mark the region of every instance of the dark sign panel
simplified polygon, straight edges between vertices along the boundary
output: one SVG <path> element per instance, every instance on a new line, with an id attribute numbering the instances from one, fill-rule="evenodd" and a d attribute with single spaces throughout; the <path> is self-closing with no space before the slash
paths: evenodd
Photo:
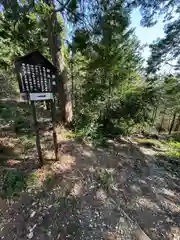
<path id="1" fill-rule="evenodd" d="M 20 92 L 23 93 L 28 93 L 47 92 L 52 92 L 52 84 L 53 78 L 55 82 L 55 75 L 52 74 L 51 70 L 41 66 L 33 65 L 22 63 L 20 70 Z"/>
<path id="2" fill-rule="evenodd" d="M 36 51 L 22 57 L 18 58 L 15 63 L 16 70 L 18 74 L 18 79 L 19 83 L 20 93 L 52 93 L 57 91 L 56 82 L 56 68 L 42 55 L 37 51 Z M 44 97 L 47 98 L 47 96 Z"/>

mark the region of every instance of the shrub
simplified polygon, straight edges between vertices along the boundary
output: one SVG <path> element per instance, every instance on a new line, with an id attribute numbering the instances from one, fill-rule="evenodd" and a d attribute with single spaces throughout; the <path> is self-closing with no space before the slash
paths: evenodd
<path id="1" fill-rule="evenodd" d="M 25 177 L 23 173 L 19 171 L 9 171 L 11 172 L 7 172 L 4 176 L 4 180 L 3 181 L 4 183 L 2 189 L 2 196 L 3 198 L 7 198 L 12 197 L 19 194 L 20 192 L 26 188 L 26 184 Z"/>

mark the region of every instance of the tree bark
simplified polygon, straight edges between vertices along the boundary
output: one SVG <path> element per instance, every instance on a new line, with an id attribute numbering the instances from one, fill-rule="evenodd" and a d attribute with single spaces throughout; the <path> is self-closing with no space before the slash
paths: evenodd
<path id="1" fill-rule="evenodd" d="M 174 131 L 179 131 L 180 125 L 180 116 L 179 114 L 177 121 Z"/>
<path id="2" fill-rule="evenodd" d="M 69 88 L 68 80 L 67 77 L 67 73 L 63 59 L 61 51 L 61 46 L 58 40 L 58 32 L 57 34 L 58 28 L 58 24 L 57 17 L 55 9 L 54 0 L 44 0 L 44 2 L 52 7 L 52 11 L 50 15 L 47 19 L 48 35 L 48 39 L 51 56 L 53 64 L 55 65 L 58 70 L 58 74 L 57 77 L 58 79 L 57 84 L 59 96 L 58 95 L 59 100 L 60 108 L 61 115 L 60 113 L 61 119 L 59 120 L 63 123 L 68 123 L 72 121 L 72 113 L 71 94 Z"/>
<path id="3" fill-rule="evenodd" d="M 160 125 L 159 129 L 159 133 L 163 131 L 162 130 L 164 122 L 164 116 L 165 118 L 164 112 L 163 114 Z"/>
<path id="4" fill-rule="evenodd" d="M 175 111 L 173 115 L 173 120 L 172 118 L 171 124 L 169 130 L 169 135 L 170 135 L 173 129 L 176 117 L 177 112 Z"/>
<path id="5" fill-rule="evenodd" d="M 154 108 L 152 116 L 152 121 L 151 125 L 153 126 L 155 122 L 157 114 L 158 109 L 158 105 Z"/>

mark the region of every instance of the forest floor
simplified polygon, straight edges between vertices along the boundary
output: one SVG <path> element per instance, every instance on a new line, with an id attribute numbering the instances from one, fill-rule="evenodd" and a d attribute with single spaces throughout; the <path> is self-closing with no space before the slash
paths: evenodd
<path id="1" fill-rule="evenodd" d="M 172 143 L 158 140 L 146 139 L 141 137 L 121 138 L 108 141 L 105 147 L 94 147 L 88 143 L 74 137 L 72 133 L 57 127 L 59 150 L 60 154 L 59 161 L 54 161 L 51 126 L 49 124 L 49 115 L 41 117 L 41 107 L 38 118 L 41 123 L 40 133 L 45 164 L 42 168 L 38 168 L 31 112 L 25 104 L 14 101 L 0 101 L 0 126 L 1 130 L 0 149 L 0 239 L 11 240 L 22 240 L 29 239 L 50 240 L 80 239 L 87 240 L 91 239 L 95 240 L 104 239 L 108 240 L 145 239 L 163 239 L 176 240 L 180 239 L 180 164 L 178 152 L 179 144 L 174 142 L 176 149 L 171 147 Z"/>

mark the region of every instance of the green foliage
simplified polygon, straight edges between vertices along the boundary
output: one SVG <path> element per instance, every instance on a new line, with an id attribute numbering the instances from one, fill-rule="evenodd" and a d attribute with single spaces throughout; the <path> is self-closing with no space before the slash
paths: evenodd
<path id="1" fill-rule="evenodd" d="M 16 2 L 16 5 L 12 4 L 8 1 L 1 2 L 2 9 L 0 13 L 0 50 L 0 64 L 3 68 L 12 67 L 13 65 L 13 61 L 17 56 L 22 55 L 34 50 L 38 50 L 42 52 L 45 56 L 50 57 L 50 49 L 48 43 L 48 38 L 47 25 L 47 18 L 52 12 L 52 7 L 42 1 L 37 1 L 32 6 L 32 1 L 26 0 L 22 2 Z M 58 15 L 58 23 L 57 35 L 63 35 L 60 33 L 64 33 L 63 28 L 63 23 L 62 18 Z"/>
<path id="2" fill-rule="evenodd" d="M 158 22 L 160 15 L 166 24 L 164 29 L 165 35 L 163 38 L 159 39 L 150 45 L 151 51 L 151 55 L 148 61 L 149 66 L 147 70 L 154 73 L 161 68 L 162 64 L 171 63 L 171 61 L 176 62 L 176 63 L 170 66 L 171 69 L 174 68 L 174 70 L 179 70 L 180 61 L 179 54 L 180 41 L 179 37 L 180 31 L 180 19 L 179 15 L 180 3 L 179 1 L 163 0 L 155 1 L 147 0 L 137 0 L 135 5 L 140 6 L 140 10 L 142 14 L 142 22 L 141 20 L 142 25 L 148 27 L 153 25 Z"/>
<path id="3" fill-rule="evenodd" d="M 179 149 L 178 148 L 180 149 L 180 142 L 173 141 L 169 141 L 165 143 L 170 147 Z"/>
<path id="4" fill-rule="evenodd" d="M 12 74 L 12 71 L 8 70 L 4 71 L 6 70 L 1 69 L 0 72 L 0 94 L 1 98 L 5 98 L 12 97 L 10 98 L 17 96 L 18 92 L 18 84 L 16 80 L 16 78 L 14 74 Z M 0 57 L 1 61 L 0 66 L 3 60 L 1 54 L 2 53 L 0 50 Z M 2 52 L 5 48 L 5 45 L 3 49 L 2 47 Z M 1 50 L 1 46 L 0 48 Z M 8 56 L 7 54 L 6 56 Z M 10 59 L 9 57 L 8 59 Z"/>
<path id="5" fill-rule="evenodd" d="M 160 0 L 156 1 L 144 0 L 136 0 L 138 1 L 134 1 L 128 5 L 132 5 L 130 6 L 135 7 L 139 6 L 142 14 L 142 22 L 141 22 L 143 26 L 149 27 L 157 23 L 159 17 L 163 15 L 164 21 L 169 21 L 173 19 L 175 13 L 179 14 L 179 1 L 173 0 Z"/>
<path id="6" fill-rule="evenodd" d="M 1 122 L 14 132 L 18 134 L 28 133 L 32 132 L 33 125 L 32 122 L 31 111 L 28 104 L 26 103 L 17 102 L 13 100 L 6 100 L 0 102 L 0 118 Z"/>
<path id="7" fill-rule="evenodd" d="M 160 148 L 162 146 L 163 142 L 162 141 L 162 144 L 160 140 L 153 139 L 141 138 L 135 138 L 135 140 L 139 143 L 153 143 L 151 144 Z"/>
<path id="8" fill-rule="evenodd" d="M 136 141 L 141 144 L 143 143 L 147 144 L 145 143 L 152 143 L 152 146 L 154 146 L 160 149 L 164 149 L 164 154 L 167 156 L 176 157 L 180 157 L 180 142 L 172 140 L 173 139 L 167 140 L 159 140 L 153 139 L 139 138 L 135 138 Z"/>
<path id="9" fill-rule="evenodd" d="M 172 140 L 168 140 L 170 141 L 165 141 L 163 142 L 168 148 L 167 152 L 166 150 L 166 155 L 172 157 L 180 157 L 180 142 L 179 142 Z"/>
<path id="10" fill-rule="evenodd" d="M 178 132 L 171 134 L 170 139 L 174 141 L 180 142 L 180 133 Z"/>
<path id="11" fill-rule="evenodd" d="M 4 198 L 8 198 L 19 195 L 20 192 L 26 188 L 26 183 L 24 174 L 22 172 L 15 170 L 17 171 L 11 171 L 6 173 L 4 177 L 4 184 L 2 190 L 2 197 Z"/>
<path id="12" fill-rule="evenodd" d="M 39 20 L 38 21 L 38 16 L 33 13 L 29 13 L 28 15 L 20 17 L 17 22 L 14 22 L 14 20 L 11 15 L 6 16 L 5 14 L 0 18 L 0 24 L 1 28 L 0 33 L 0 48 L 2 49 L 0 53 L 0 65 L 7 68 L 9 66 L 13 67 L 13 61 L 15 57 L 23 54 L 33 50 L 38 48 L 40 51 L 44 51 L 44 48 L 48 46 L 46 44 L 47 38 L 45 35 L 45 31 L 43 27 L 43 23 Z M 1 21 L 2 17 L 3 21 Z"/>
<path id="13" fill-rule="evenodd" d="M 78 112 L 76 123 L 77 129 L 81 130 L 81 133 L 84 133 L 86 137 L 92 138 L 98 141 L 103 141 L 103 137 L 109 137 L 121 134 L 126 135 L 132 132 L 136 125 L 141 124 L 141 126 L 146 124 L 149 120 L 152 107 L 155 102 L 155 95 L 151 86 L 147 86 L 143 83 L 139 83 L 139 86 L 133 83 L 128 83 L 125 88 L 126 83 L 127 82 L 123 81 L 124 84 L 119 86 L 118 92 L 116 89 L 110 94 L 107 88 L 104 92 L 102 86 L 99 90 L 99 94 L 97 97 L 93 96 L 93 102 L 84 106 L 83 105 L 84 98 L 81 102 L 81 108 L 79 114 Z M 91 100 L 88 96 L 87 101 Z M 94 89 L 93 90 L 93 94 L 95 94 Z M 102 100 L 98 99 L 102 97 Z"/>
<path id="14" fill-rule="evenodd" d="M 61 60 L 67 64 L 72 65 L 68 68 L 68 76 L 73 78 L 73 90 L 72 94 L 74 106 L 74 127 L 78 135 L 83 136 L 98 143 L 103 143 L 106 137 L 113 137 L 120 134 L 126 135 L 155 122 L 157 112 L 165 108 L 169 115 L 179 112 L 179 94 L 177 90 L 179 86 L 178 76 L 167 76 L 162 79 L 154 77 L 153 79 L 149 77 L 146 79 L 143 73 L 141 50 L 140 44 L 130 26 L 130 21 L 131 7 L 140 6 L 142 11 L 143 19 L 143 25 L 149 26 L 154 23 L 156 17 L 156 13 L 160 13 L 162 9 L 169 11 L 172 2 L 167 0 L 168 6 L 163 1 L 159 1 L 160 5 L 154 2 L 149 5 L 147 1 L 139 0 L 134 3 L 128 3 L 128 1 L 85 1 L 83 4 L 80 0 L 62 1 L 58 3 L 49 5 L 46 1 L 36 1 L 32 4 L 31 0 L 26 0 L 22 2 L 16 1 L 13 3 L 4 0 L 1 4 L 2 8 L 0 16 L 0 23 L 1 27 L 0 34 L 0 64 L 2 68 L 8 68 L 12 64 L 12 60 L 17 56 L 37 48 L 48 57 L 52 54 L 53 47 L 49 40 L 51 34 L 46 30 L 47 21 L 52 21 L 53 34 L 61 37 L 60 48 Z M 167 55 L 171 53 L 173 57 L 178 57 L 178 39 L 179 20 L 177 19 L 165 27 L 166 37 L 162 41 L 160 40 L 152 46 L 152 57 L 149 61 L 149 67 L 154 67 L 157 71 L 157 62 L 162 60 Z M 31 128 L 30 123 L 23 117 L 16 118 L 13 114 L 15 132 L 29 131 Z M 71 35 L 72 43 L 68 42 L 69 52 L 64 42 L 65 32 L 62 12 L 65 18 L 73 24 Z M 8 112 L 3 109 L 0 114 L 5 119 L 10 117 Z M 55 8 L 57 12 L 56 16 L 58 24 L 54 24 L 53 19 Z M 11 80 L 12 85 L 12 89 L 15 89 L 13 80 Z M 27 116 L 21 112 L 19 115 Z M 177 4 L 174 4 L 176 12 Z"/>
<path id="15" fill-rule="evenodd" d="M 73 41 L 73 46 L 76 52 L 73 58 L 74 66 L 73 76 L 76 80 L 75 85 L 75 126 L 77 131 L 89 138 L 97 141 L 104 142 L 103 138 L 121 134 L 128 134 L 139 124 L 145 124 L 149 121 L 150 113 L 155 102 L 156 98 L 156 92 L 152 86 L 144 81 L 141 75 L 141 63 L 140 46 L 133 32 L 129 27 L 130 22 L 128 9 L 124 8 L 121 4 L 117 3 L 109 4 L 104 2 L 97 14 L 92 26 L 92 30 L 81 28 L 76 31 Z"/>
<path id="16" fill-rule="evenodd" d="M 167 155 L 171 157 L 173 156 L 174 157 L 180 157 L 180 149 L 176 150 L 170 150 L 166 152 L 166 156 Z"/>
<path id="17" fill-rule="evenodd" d="M 31 189 L 36 188 L 36 187 L 38 184 L 38 182 L 39 180 L 37 175 L 36 172 L 31 172 L 33 173 L 30 173 L 26 179 L 26 184 L 27 188 Z"/>
<path id="18" fill-rule="evenodd" d="M 156 96 L 156 104 L 153 111 L 151 111 L 152 116 L 151 120 L 152 122 L 152 126 L 156 127 L 157 132 L 168 131 L 170 135 L 171 131 L 175 131 L 179 131 L 178 130 L 180 126 L 180 120 L 179 111 L 180 107 L 179 102 L 180 93 L 178 89 L 179 89 L 180 85 L 179 80 L 179 74 L 175 74 L 160 75 L 156 75 L 152 78 L 148 78 L 148 83 L 149 81 L 152 85 L 153 83 L 154 92 Z"/>
<path id="19" fill-rule="evenodd" d="M 156 164 L 164 168 L 168 171 L 169 171 L 173 174 L 180 176 L 180 142 L 179 142 L 172 140 L 159 140 L 153 139 L 139 138 L 135 138 L 135 139 L 137 142 L 145 147 L 155 147 L 157 154 L 156 160 L 157 158 Z"/>

